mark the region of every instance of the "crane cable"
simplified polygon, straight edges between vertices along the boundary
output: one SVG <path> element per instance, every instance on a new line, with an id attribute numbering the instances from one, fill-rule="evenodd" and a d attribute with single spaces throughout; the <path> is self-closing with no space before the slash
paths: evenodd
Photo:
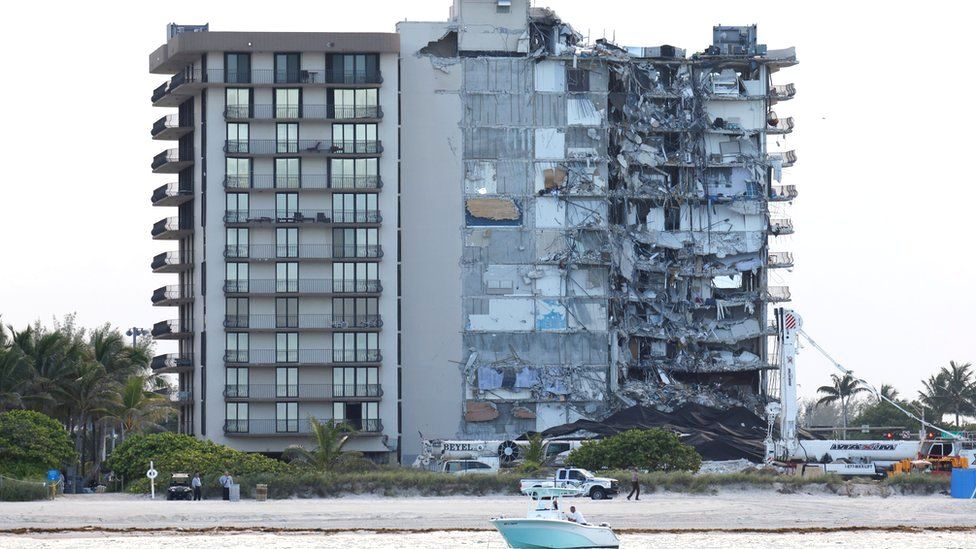
<path id="1" fill-rule="evenodd" d="M 887 402 L 906 415 L 919 422 L 924 426 L 934 429 L 944 434 L 951 439 L 961 439 L 962 437 L 958 434 L 950 432 L 928 422 L 905 409 L 893 400 L 882 394 L 872 384 L 861 378 L 854 376 L 853 372 L 843 366 L 831 356 L 802 329 L 796 331 L 817 350 L 832 363 L 835 367 L 843 373 L 850 376 L 856 381 L 860 382 L 872 392 L 878 399 Z"/>

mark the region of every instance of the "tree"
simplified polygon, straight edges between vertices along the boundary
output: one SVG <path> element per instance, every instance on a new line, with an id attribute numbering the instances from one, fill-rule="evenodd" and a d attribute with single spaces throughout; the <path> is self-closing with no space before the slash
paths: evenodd
<path id="1" fill-rule="evenodd" d="M 974 384 L 972 367 L 971 363 L 958 364 L 954 361 L 950 361 L 949 369 L 943 366 L 936 375 L 930 376 L 928 380 L 923 382 L 923 390 L 919 392 L 919 398 L 922 404 L 933 410 L 938 418 L 948 413 L 954 415 L 956 428 L 960 426 L 960 417 L 966 415 L 972 415 L 976 410 L 976 384 Z"/>
<path id="2" fill-rule="evenodd" d="M 567 463 L 573 466 L 594 469 L 608 468 L 623 469 L 634 467 L 657 471 L 697 471 L 701 464 L 701 457 L 693 447 L 681 443 L 677 435 L 666 430 L 654 428 L 652 429 L 634 429 L 596 441 L 585 442 L 578 448 L 571 451 L 567 457 Z"/>
<path id="3" fill-rule="evenodd" d="M 859 379 L 854 378 L 850 371 L 842 376 L 835 374 L 831 374 L 832 385 L 828 385 L 822 386 L 817 389 L 817 393 L 823 395 L 817 402 L 817 405 L 839 403 L 841 408 L 841 413 L 843 425 L 843 438 L 847 439 L 847 432 L 849 411 L 853 396 L 868 390 Z"/>
<path id="4" fill-rule="evenodd" d="M 119 422 L 123 437 L 131 433 L 140 433 L 148 431 L 161 429 L 161 425 L 174 411 L 168 400 L 163 396 L 146 389 L 147 381 L 145 377 L 134 375 L 125 382 L 121 389 L 120 397 L 116 404 L 110 408 L 108 417 Z"/>
<path id="5" fill-rule="evenodd" d="M 307 465 L 319 471 L 325 472 L 331 469 L 339 460 L 343 454 L 342 449 L 349 439 L 349 433 L 354 431 L 348 424 L 339 422 L 320 422 L 315 417 L 310 417 L 311 436 L 316 444 L 315 449 L 309 450 L 300 445 L 291 445 L 284 450 L 282 458 L 288 461 Z"/>
<path id="6" fill-rule="evenodd" d="M 0 472 L 18 478 L 43 478 L 46 471 L 73 462 L 76 457 L 68 434 L 59 422 L 39 412 L 27 410 L 14 410 L 0 413 Z"/>
<path id="7" fill-rule="evenodd" d="M 892 386 L 888 384 L 882 384 L 880 391 L 881 396 L 888 399 L 892 401 L 897 401 L 899 397 L 899 391 Z"/>

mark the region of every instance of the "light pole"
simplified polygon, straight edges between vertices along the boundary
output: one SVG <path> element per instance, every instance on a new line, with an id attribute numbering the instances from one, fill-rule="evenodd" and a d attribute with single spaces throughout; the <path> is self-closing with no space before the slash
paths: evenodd
<path id="1" fill-rule="evenodd" d="M 147 335 L 150 333 L 148 330 L 136 327 L 132 327 L 126 331 L 126 335 L 132 337 L 132 346 L 135 347 L 137 343 L 137 338 L 143 335 Z"/>

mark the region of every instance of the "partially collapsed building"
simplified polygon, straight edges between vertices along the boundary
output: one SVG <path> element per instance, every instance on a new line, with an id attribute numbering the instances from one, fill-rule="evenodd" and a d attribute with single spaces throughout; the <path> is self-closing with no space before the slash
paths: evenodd
<path id="1" fill-rule="evenodd" d="M 717 407 L 739 404 L 760 409 L 774 379 L 767 357 L 768 307 L 791 297 L 774 270 L 792 267 L 792 256 L 778 241 L 794 229 L 783 207 L 798 194 L 782 174 L 796 159 L 786 142 L 794 122 L 775 111 L 796 92 L 776 72 L 797 63 L 793 49 L 771 51 L 757 41 L 756 26 L 714 27 L 712 46 L 694 55 L 674 46 L 624 47 L 600 39 L 591 44 L 549 9 L 530 7 L 528 0 L 455 0 L 447 23 L 400 22 L 401 392 L 404 460 L 417 453 L 417 431 L 427 436 L 495 439 L 541 430 L 583 417 L 598 418 L 637 402 L 667 409 L 686 400 Z"/>

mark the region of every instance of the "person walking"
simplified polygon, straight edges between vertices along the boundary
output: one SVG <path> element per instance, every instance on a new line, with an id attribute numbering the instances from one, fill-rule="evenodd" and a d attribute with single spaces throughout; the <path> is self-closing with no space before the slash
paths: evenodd
<path id="1" fill-rule="evenodd" d="M 202 501 L 201 489 L 202 485 L 201 476 L 199 472 L 197 472 L 191 481 L 191 486 L 193 490 L 193 501 Z"/>
<path id="2" fill-rule="evenodd" d="M 233 483 L 233 480 L 229 473 L 225 471 L 221 477 L 219 477 L 218 482 L 222 488 L 222 499 L 225 501 L 229 501 L 230 497 L 230 487 Z"/>
<path id="3" fill-rule="evenodd" d="M 627 500 L 630 500 L 632 496 L 636 496 L 634 501 L 639 501 L 640 489 L 639 484 L 638 469 L 635 467 L 631 467 L 631 482 L 632 488 L 630 493 L 627 497 Z"/>

